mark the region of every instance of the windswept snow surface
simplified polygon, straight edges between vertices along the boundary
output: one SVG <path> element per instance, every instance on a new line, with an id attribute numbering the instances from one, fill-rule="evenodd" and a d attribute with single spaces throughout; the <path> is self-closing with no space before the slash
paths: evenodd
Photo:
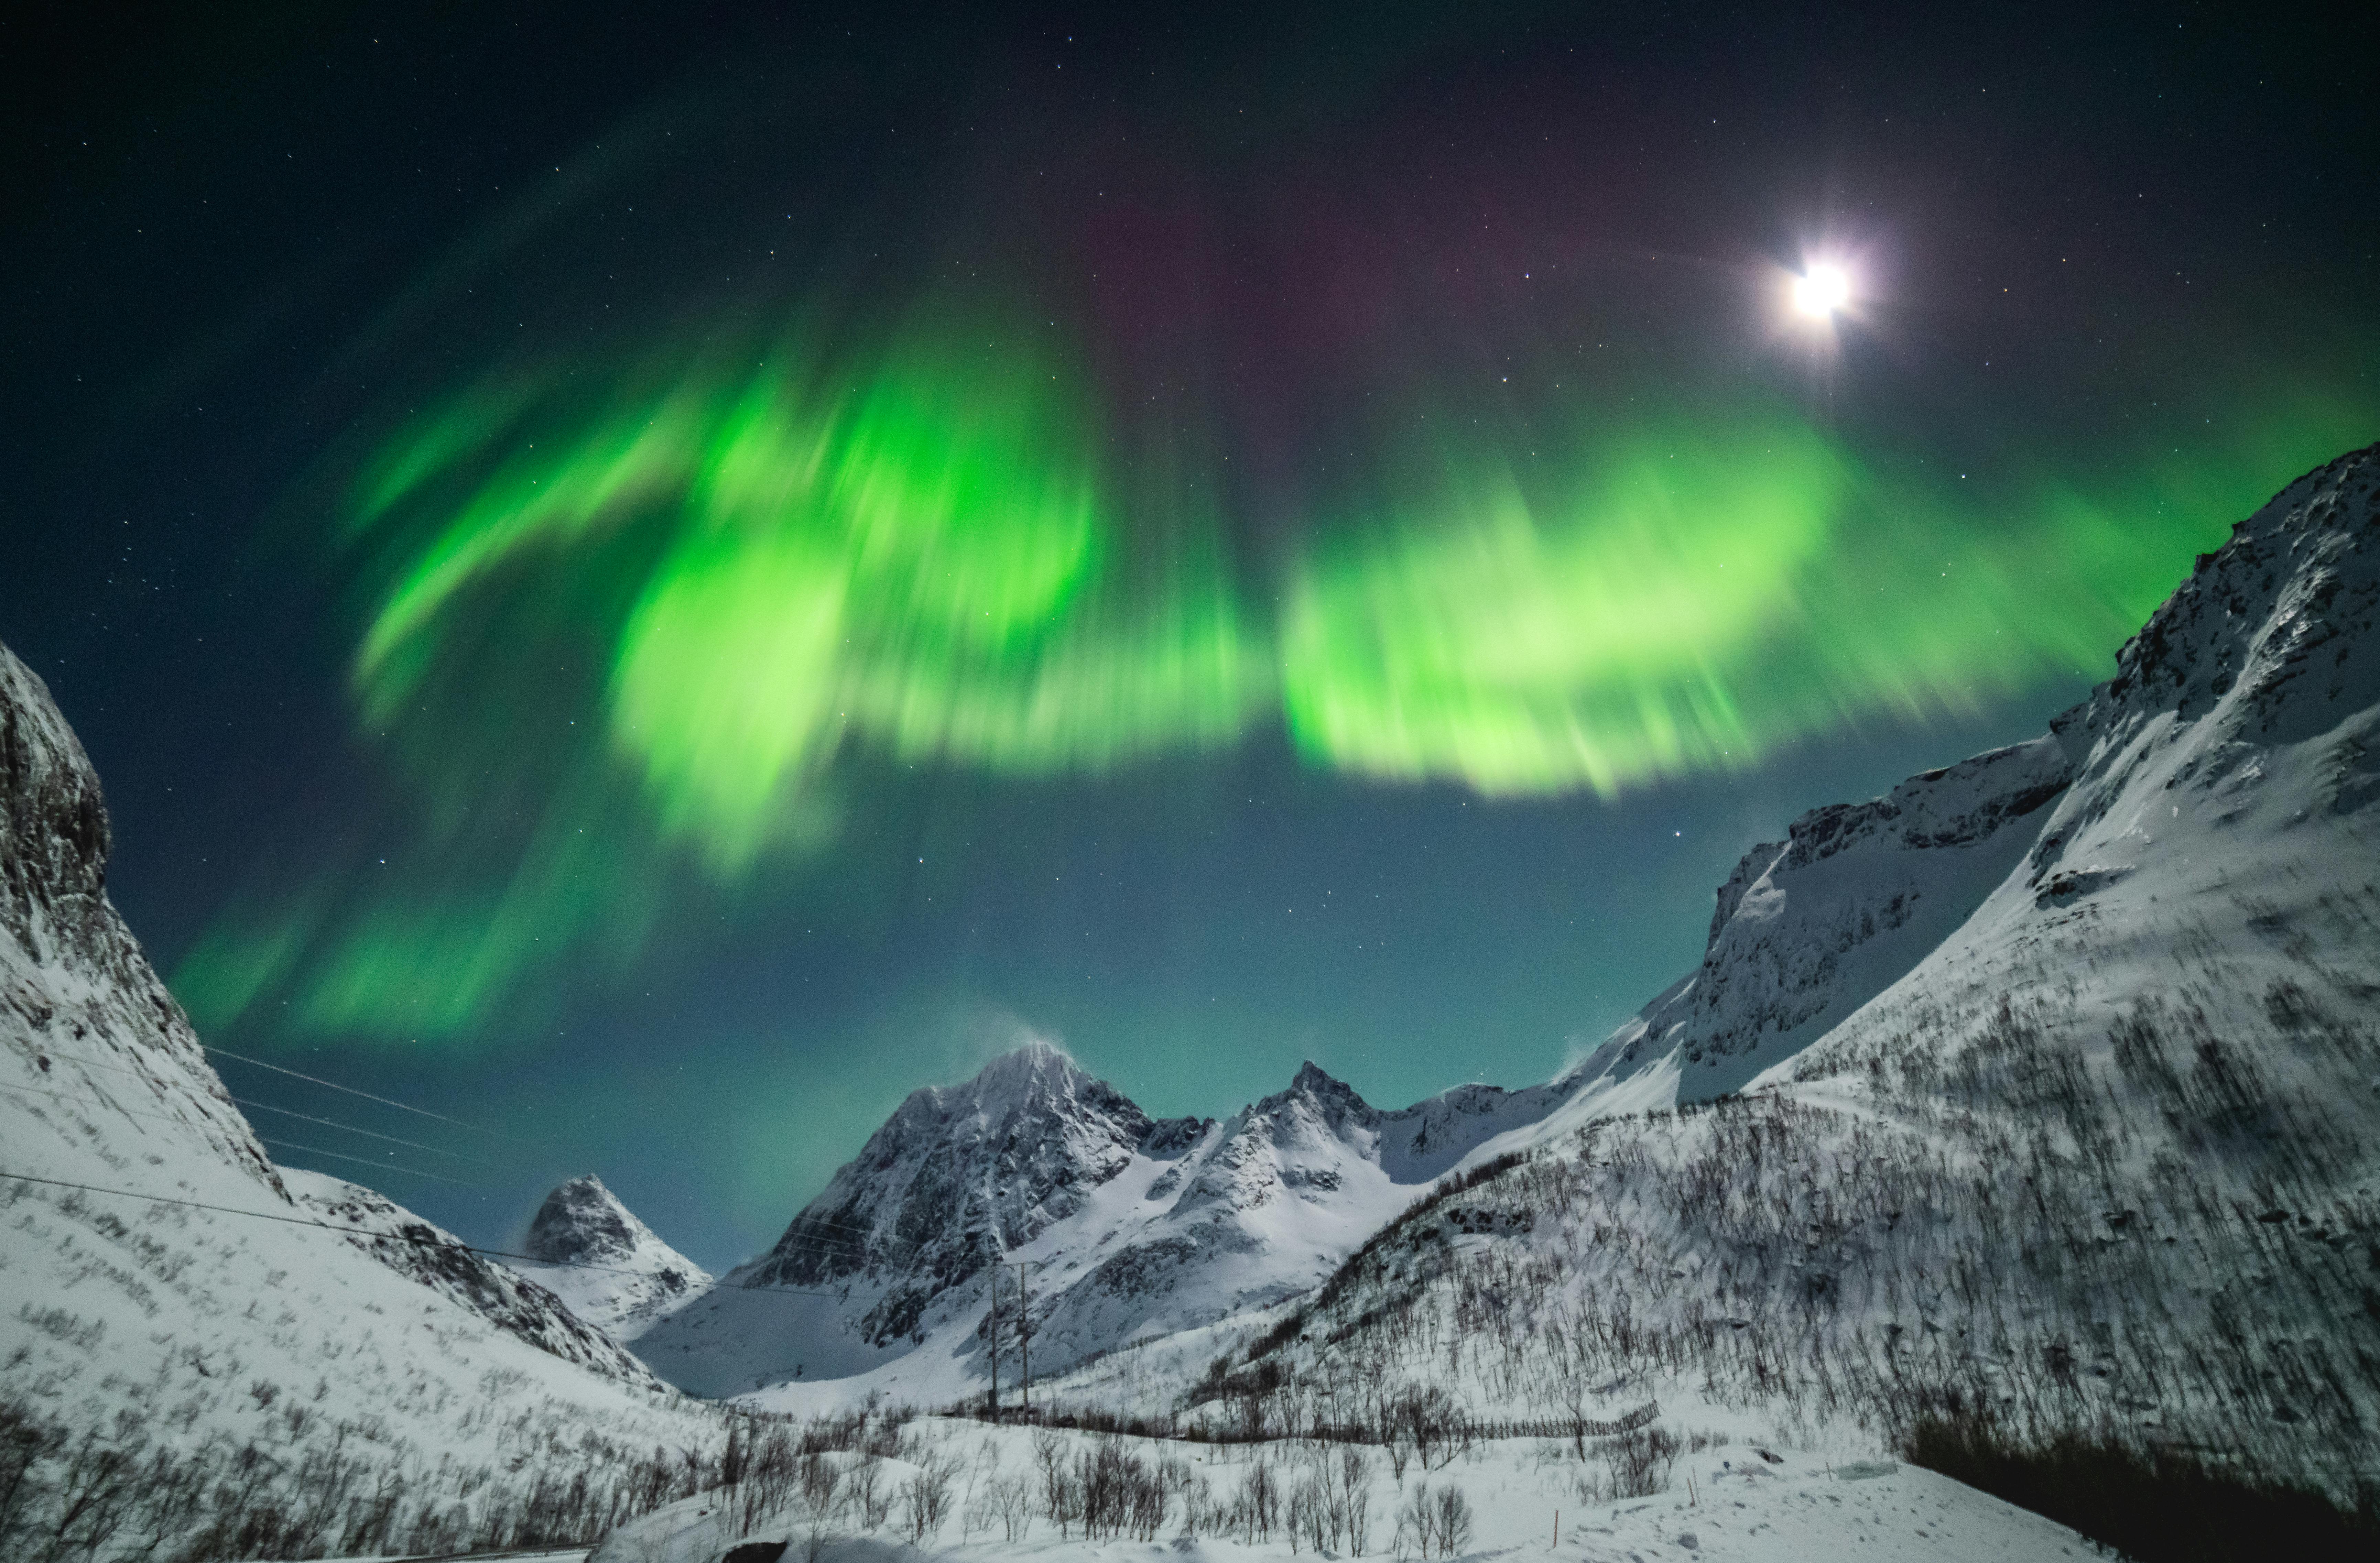
<path id="1" fill-rule="evenodd" d="M 1545 1117 L 1567 1089 L 1463 1086 L 1401 1111 L 1382 1111 L 1309 1062 L 1286 1089 L 1221 1121 L 1156 1121 L 1053 1048 L 1038 1043 L 995 1060 L 971 1082 L 914 1093 L 761 1260 L 741 1268 L 638 1339 L 638 1352 L 664 1378 L 700 1394 L 738 1395 L 772 1409 L 804 1409 L 882 1396 L 931 1406 L 988 1387 L 991 1264 L 1028 1263 L 1034 1371 L 1055 1372 L 1100 1351 L 1204 1327 L 1305 1292 L 1438 1177 L 1488 1140 Z M 1002 1378 L 1015 1378 L 1016 1271 L 1002 1277 Z"/>
<path id="2" fill-rule="evenodd" d="M 294 1473 L 309 1455 L 336 1448 L 349 1472 L 407 1479 L 408 1498 L 452 1504 L 468 1472 L 502 1473 L 566 1460 L 597 1470 L 609 1456 L 643 1456 L 656 1442 L 705 1448 L 718 1442 L 716 1413 L 682 1399 L 544 1290 L 480 1258 L 384 1197 L 332 1178 L 276 1169 L 217 1079 L 181 1011 L 159 981 L 103 893 L 108 832 L 96 776 L 39 680 L 0 647 L 0 1171 L 51 1181 L 0 1180 L 0 1396 L 67 1428 L 143 1439 L 148 1449 L 256 1447 L 273 1472 Z"/>
<path id="3" fill-rule="evenodd" d="M 622 1343 L 632 1340 L 711 1284 L 712 1277 L 665 1243 L 592 1174 L 562 1183 L 548 1194 L 530 1224 L 522 1249 L 531 1259 L 511 1261 L 511 1268 L 555 1293 L 577 1317 Z"/>

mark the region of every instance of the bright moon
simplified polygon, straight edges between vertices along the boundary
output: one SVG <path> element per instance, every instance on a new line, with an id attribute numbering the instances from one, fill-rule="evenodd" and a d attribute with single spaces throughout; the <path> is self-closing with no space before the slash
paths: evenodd
<path id="1" fill-rule="evenodd" d="M 1811 266 L 1806 273 L 1795 279 L 1792 285 L 1792 301 L 1798 311 L 1815 319 L 1827 319 L 1847 305 L 1850 295 L 1849 276 L 1839 267 L 1823 263 Z"/>

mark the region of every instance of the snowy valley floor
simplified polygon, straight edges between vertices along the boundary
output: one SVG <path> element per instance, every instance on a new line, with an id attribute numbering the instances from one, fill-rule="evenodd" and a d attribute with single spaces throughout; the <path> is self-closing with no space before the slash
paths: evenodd
<path id="1" fill-rule="evenodd" d="M 772 1514 L 756 1517 L 716 1493 L 686 1500 L 628 1525 L 591 1554 L 589 1563 L 714 1563 L 743 1541 L 786 1542 L 785 1563 L 857 1563 L 929 1556 L 975 1563 L 1078 1557 L 1254 1559 L 1373 1556 L 1401 1558 L 1738 1559 L 1759 1563 L 1835 1558 L 2026 1559 L 2098 1556 L 2075 1532 L 1933 1472 L 1889 1460 L 1701 1432 L 1666 1471 L 1666 1490 L 1651 1496 L 1607 1498 L 1617 1463 L 1591 1440 L 1584 1462 L 1568 1440 L 1524 1438 L 1478 1444 L 1427 1472 L 1415 1459 L 1399 1480 L 1380 1449 L 1297 1442 L 1211 1446 L 923 1420 L 904 1431 L 900 1454 L 828 1456 L 838 1473 L 824 1523 L 797 1490 Z M 1167 1487 L 1161 1520 L 1128 1518 L 1130 1479 L 1122 1480 L 1118 1533 L 1086 1540 L 1079 1514 L 1062 1527 L 1048 1518 L 1048 1473 L 1053 1469 L 1083 1477 L 1106 1450 L 1114 1469 L 1135 1460 Z M 1277 1508 L 1267 1533 L 1251 1534 L 1249 1494 L 1269 1482 Z M 941 1479 L 949 1484 L 938 1526 L 918 1516 L 919 1495 Z M 1456 1537 L 1419 1534 L 1424 1526 L 1443 1533 L 1449 1494 L 1461 1495 Z M 1364 1465 L 1354 1484 L 1344 1458 L 1351 1448 Z M 1367 1511 L 1359 1547 L 1352 1508 Z M 1436 1517 L 1416 1523 L 1415 1497 Z"/>

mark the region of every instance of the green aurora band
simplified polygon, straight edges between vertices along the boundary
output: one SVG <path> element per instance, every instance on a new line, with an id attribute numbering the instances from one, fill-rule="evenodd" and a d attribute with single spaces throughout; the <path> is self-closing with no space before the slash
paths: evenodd
<path id="1" fill-rule="evenodd" d="M 1669 777 L 1755 765 L 1780 746 L 1859 721 L 1974 710 L 2052 676 L 2099 667 L 2207 546 L 2286 478 L 2354 442 L 2369 413 L 2352 397 L 2279 405 L 2242 440 L 2142 464 L 2133 480 L 2092 491 L 2043 473 L 1988 492 L 1847 444 L 1780 405 L 1695 405 L 1610 422 L 1574 407 L 1569 438 L 1432 440 L 1428 417 L 1380 430 L 1371 483 L 1331 494 L 1295 541 L 1256 562 L 1238 557 L 1215 463 L 1123 461 L 1076 359 L 1014 323 L 924 309 L 869 348 L 831 347 L 820 332 L 692 352 L 595 377 L 561 371 L 493 382 L 418 421 L 367 466 L 346 534 L 370 587 L 352 676 L 359 714 L 423 810 L 418 865 L 373 887 L 240 903 L 184 961 L 176 990 L 211 1025 L 279 995 L 291 1028 L 397 1039 L 466 1038 L 571 952 L 629 958 L 678 895 L 744 890 L 837 838 L 837 769 L 872 758 L 1021 777 L 1080 774 L 1231 745 L 1274 721 L 1307 763 L 1383 782 L 1459 783 L 1484 794 L 1614 794 Z"/>

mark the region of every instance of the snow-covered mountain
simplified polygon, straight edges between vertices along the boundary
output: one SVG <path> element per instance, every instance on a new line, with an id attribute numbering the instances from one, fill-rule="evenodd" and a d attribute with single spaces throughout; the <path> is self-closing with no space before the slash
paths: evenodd
<path id="1" fill-rule="evenodd" d="M 307 1472 L 313 1513 L 339 1515 L 355 1484 L 380 1484 L 375 1550 L 410 1534 L 438 1542 L 511 1493 L 511 1475 L 565 1457 L 593 1473 L 647 1456 L 655 1442 L 698 1448 L 719 1441 L 717 1416 L 670 1393 L 611 1339 L 576 1319 L 551 1292 L 471 1254 L 454 1239 L 371 1192 L 321 1176 L 276 1169 L 208 1063 L 199 1040 L 105 896 L 109 826 L 90 763 L 38 678 L 0 647 L 0 1395 L 11 1414 L 116 1445 L 129 1458 L 184 1473 L 248 1459 L 247 1503 L 291 1502 Z"/>
<path id="2" fill-rule="evenodd" d="M 2347 906 L 2370 891 L 2377 866 L 2363 808 L 2380 795 L 2380 762 L 2370 756 L 2380 690 L 2380 555 L 2371 537 L 2380 460 L 2366 450 L 2303 478 L 2240 526 L 2119 653 L 2117 676 L 2035 740 L 1911 779 L 1882 799 L 1815 810 L 1792 823 L 1787 842 L 1754 848 L 1720 890 L 1705 960 L 1575 1070 L 1583 1109 L 1605 1092 L 1654 1074 L 1670 1100 L 1704 1101 L 1765 1078 L 1814 1077 L 1879 1037 L 2056 986 L 2077 1024 L 2104 1025 L 2113 1008 L 2141 1001 L 2196 1003 L 2214 1024 L 2267 1032 L 2310 978 L 2354 1012 L 2376 995 L 2345 975 L 2368 964 L 2370 930 Z M 2206 958 L 2179 980 L 2183 951 Z"/>
<path id="3" fill-rule="evenodd" d="M 1469 1084 L 1401 1111 L 1382 1111 L 1309 1062 L 1286 1089 L 1221 1121 L 1155 1120 L 1052 1047 L 1039 1042 L 993 1060 L 971 1082 L 915 1092 L 791 1225 L 774 1248 L 638 1339 L 638 1352 L 666 1379 L 704 1394 L 763 1393 L 765 1403 L 799 1403 L 880 1392 L 928 1401 L 953 1398 L 988 1382 L 991 1264 L 1027 1262 L 1036 1372 L 1279 1303 L 1310 1288 L 1431 1181 L 1488 1138 L 1544 1117 L 1567 1093 L 1561 1085 L 1512 1092 Z M 1003 1319 L 1014 1327 L 1018 1284 L 1013 1269 L 1002 1279 Z M 1016 1373 L 1013 1343 L 1003 1343 L 1007 1375 Z"/>
<path id="4" fill-rule="evenodd" d="M 562 1298 L 573 1315 L 618 1341 L 628 1342 L 711 1283 L 713 1278 L 659 1238 L 595 1176 L 586 1175 L 562 1183 L 548 1194 L 531 1222 L 522 1247 L 529 1261 L 515 1261 L 510 1267 Z"/>
<path id="5" fill-rule="evenodd" d="M 1741 1088 L 1764 1068 L 1797 1054 L 1912 969 L 1965 922 L 2035 842 L 2042 809 L 2066 789 L 2073 767 L 2056 739 L 2044 737 L 1909 779 L 1882 798 L 1815 809 L 1792 822 L 1784 841 L 1754 847 L 1718 891 L 1706 951 L 1697 968 L 1658 998 L 1578 1067 L 1579 1080 L 1621 1077 L 1665 1066 L 1683 1099 L 1702 1100 Z"/>
<path id="6" fill-rule="evenodd" d="M 1229 1373 L 1331 1406 L 1398 1383 L 1439 1385 L 1475 1402 L 1564 1416 L 1641 1389 L 1771 1407 L 1781 1426 L 1849 1420 L 1889 1429 L 1946 1404 L 1988 1407 L 2010 1431 L 2113 1430 L 2138 1442 L 2218 1450 L 2344 1495 L 2380 1481 L 2380 1323 L 2371 1281 L 2380 1241 L 2380 463 L 2374 446 L 2300 479 L 2235 530 L 2119 654 L 2117 674 L 2037 741 L 1910 781 L 1884 800 L 1804 816 L 1783 843 L 1752 852 L 1722 891 L 1705 961 L 1587 1060 L 1556 1113 L 1488 1148 L 1534 1150 L 1517 1165 L 1395 1225 Z M 1469 1332 L 1468 1358 L 1417 1356 L 1412 1343 Z"/>

